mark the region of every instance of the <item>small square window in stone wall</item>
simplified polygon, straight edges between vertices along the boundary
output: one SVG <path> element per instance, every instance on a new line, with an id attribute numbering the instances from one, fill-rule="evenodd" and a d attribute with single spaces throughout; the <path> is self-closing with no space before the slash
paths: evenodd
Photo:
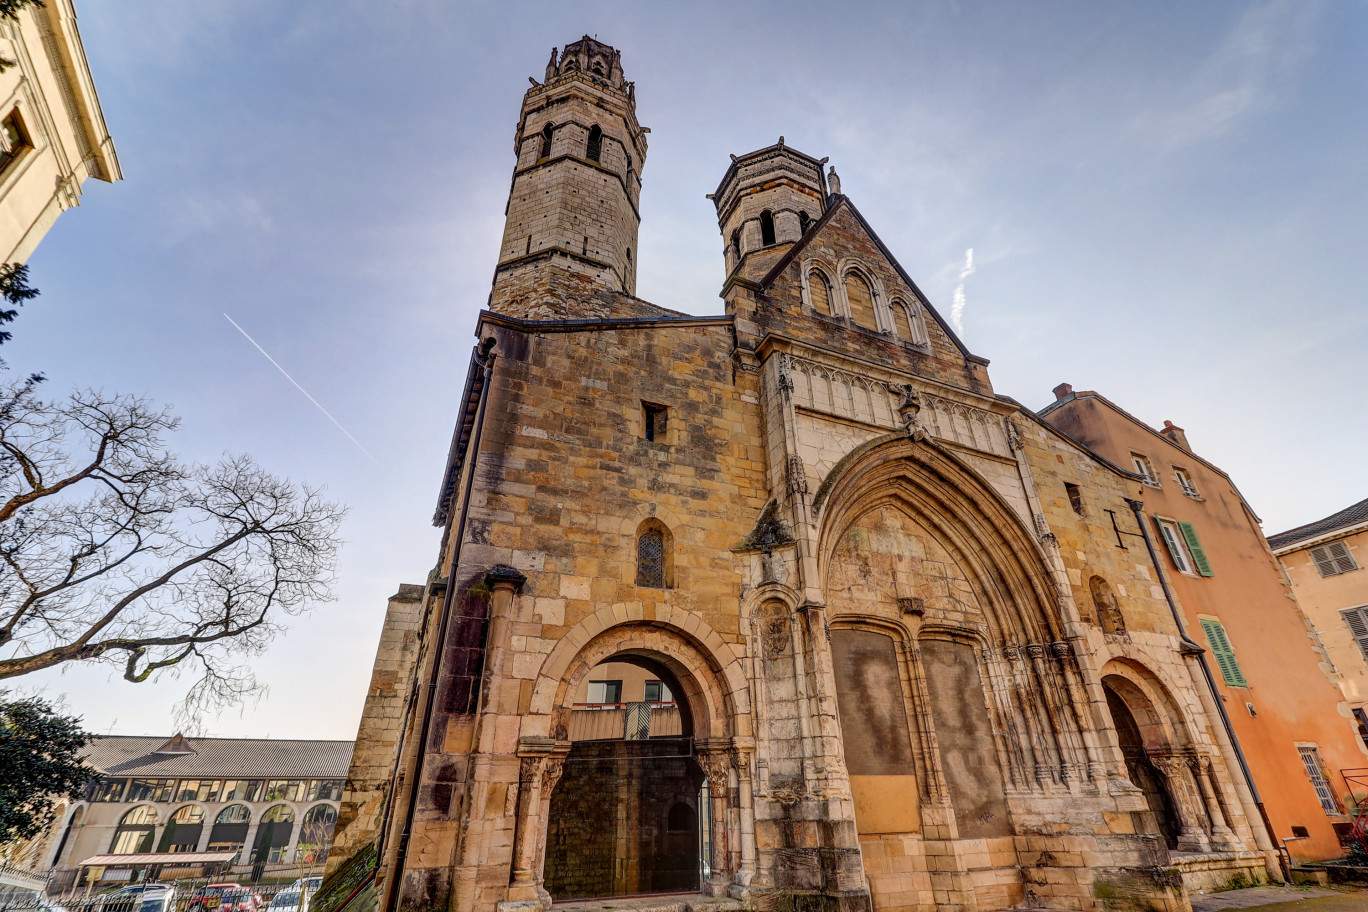
<path id="1" fill-rule="evenodd" d="M 648 531 L 640 536 L 638 543 L 638 562 L 637 585 L 656 588 L 664 588 L 664 557 L 663 538 L 658 532 Z"/>

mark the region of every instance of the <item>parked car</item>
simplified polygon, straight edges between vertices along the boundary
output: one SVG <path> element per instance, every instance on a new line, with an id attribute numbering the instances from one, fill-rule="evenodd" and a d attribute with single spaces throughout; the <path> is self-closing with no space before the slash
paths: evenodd
<path id="1" fill-rule="evenodd" d="M 188 902 L 186 912 L 243 912 L 255 912 L 262 904 L 262 898 L 238 883 L 219 883 L 204 886 L 197 889 Z"/>
<path id="2" fill-rule="evenodd" d="M 140 884 L 122 888 L 106 895 L 101 899 L 98 912 L 172 912 L 175 907 L 176 889 L 168 884 Z"/>
<path id="3" fill-rule="evenodd" d="M 278 893 L 271 901 L 267 908 L 267 912 L 308 912 L 311 895 L 311 891 L 302 891 L 298 889 L 288 888 Z"/>

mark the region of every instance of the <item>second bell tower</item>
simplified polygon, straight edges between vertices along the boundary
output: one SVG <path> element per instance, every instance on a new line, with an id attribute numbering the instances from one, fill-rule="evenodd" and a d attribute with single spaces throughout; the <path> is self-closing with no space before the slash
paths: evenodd
<path id="1" fill-rule="evenodd" d="M 635 295 L 640 179 L 647 150 L 645 130 L 636 121 L 634 84 L 624 80 L 619 51 L 587 36 L 557 52 L 554 48 L 542 83 L 534 83 L 525 95 L 515 141 L 516 162 L 500 252 L 490 300 L 491 310 L 515 316 L 536 318 L 580 316 L 573 301 L 601 291 Z"/>

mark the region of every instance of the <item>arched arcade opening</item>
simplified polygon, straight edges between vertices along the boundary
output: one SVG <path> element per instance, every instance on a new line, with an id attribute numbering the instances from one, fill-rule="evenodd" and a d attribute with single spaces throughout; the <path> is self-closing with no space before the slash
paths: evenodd
<path id="1" fill-rule="evenodd" d="M 694 755 L 694 722 L 679 678 L 658 660 L 638 655 L 614 655 L 595 666 L 579 684 L 569 716 L 570 751 L 551 797 L 543 884 L 556 901 L 655 893 L 684 893 L 703 889 L 703 839 L 699 821 L 706 817 L 702 771 Z"/>
<path id="2" fill-rule="evenodd" d="M 557 900 L 700 891 L 705 874 L 701 861 L 706 855 L 701 823 L 706 817 L 704 774 L 694 754 L 694 724 L 683 685 L 665 664 L 646 655 L 616 654 L 598 664 L 579 682 L 568 720 L 570 749 L 550 800 L 544 873 L 545 888 Z"/>

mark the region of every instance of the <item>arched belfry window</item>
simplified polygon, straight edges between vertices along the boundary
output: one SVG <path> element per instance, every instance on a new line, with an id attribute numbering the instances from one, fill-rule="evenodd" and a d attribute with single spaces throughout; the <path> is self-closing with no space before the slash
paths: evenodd
<path id="1" fill-rule="evenodd" d="M 599 162 L 601 158 L 603 133 L 599 126 L 595 125 L 589 130 L 586 152 L 586 156 L 590 161 Z"/>
<path id="2" fill-rule="evenodd" d="M 811 223 L 811 219 L 806 211 L 800 211 L 798 215 L 800 226 L 800 234 L 805 235 Z"/>
<path id="3" fill-rule="evenodd" d="M 896 333 L 902 341 L 915 341 L 911 323 L 905 303 L 899 300 L 895 300 L 891 307 Z"/>
<path id="4" fill-rule="evenodd" d="M 760 214 L 761 240 L 763 246 L 769 246 L 776 243 L 776 238 L 774 220 L 772 213 L 767 210 Z"/>
<path id="5" fill-rule="evenodd" d="M 874 304 L 873 292 L 870 285 L 859 272 L 852 270 L 845 275 L 845 288 L 852 321 L 862 328 L 878 331 L 878 327 Z"/>
<path id="6" fill-rule="evenodd" d="M 673 588 L 673 558 L 672 535 L 664 524 L 654 519 L 647 519 L 640 524 L 637 531 L 637 562 L 636 585 L 653 588 Z"/>
<path id="7" fill-rule="evenodd" d="M 832 316 L 830 287 L 824 275 L 821 271 L 814 269 L 809 272 L 808 279 L 811 306 L 817 313 L 827 316 Z"/>
<path id="8" fill-rule="evenodd" d="M 548 157 L 551 153 L 554 130 L 554 125 L 548 122 L 544 127 L 541 134 L 541 144 L 539 157 L 544 158 Z"/>
<path id="9" fill-rule="evenodd" d="M 739 265 L 741 257 L 741 242 L 740 244 L 741 234 L 740 229 L 737 229 L 732 232 L 730 243 L 735 263 Z"/>

